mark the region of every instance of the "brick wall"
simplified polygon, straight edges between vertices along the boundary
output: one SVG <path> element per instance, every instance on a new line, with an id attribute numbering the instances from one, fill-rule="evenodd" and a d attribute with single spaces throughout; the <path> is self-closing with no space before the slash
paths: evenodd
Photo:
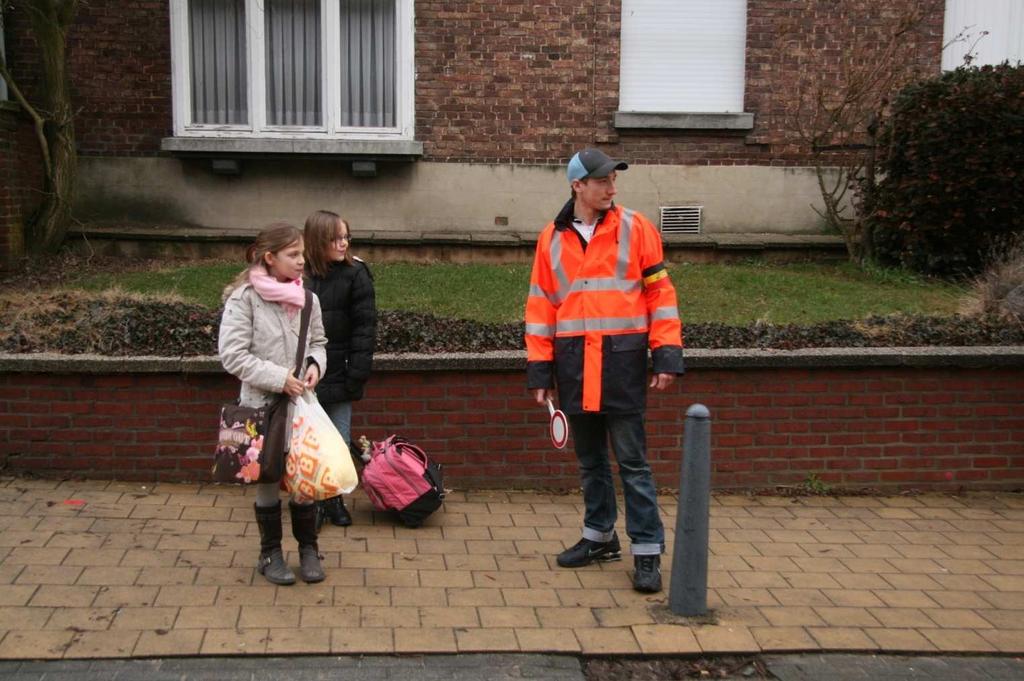
<path id="1" fill-rule="evenodd" d="M 542 4 L 528 0 L 476 0 L 454 3 L 437 0 L 418 0 L 415 4 L 416 100 L 416 138 L 424 142 L 426 161 L 562 164 L 573 148 L 597 143 L 636 163 L 731 165 L 735 164 L 800 165 L 808 160 L 794 142 L 792 121 L 786 118 L 802 74 L 816 70 L 834 75 L 850 35 L 870 45 L 885 27 L 886 13 L 875 11 L 881 0 L 800 0 L 782 3 L 771 0 L 748 1 L 746 110 L 755 114 L 754 132 L 617 131 L 611 122 L 618 105 L 620 0 L 551 0 Z M 84 4 L 69 41 L 76 102 L 81 108 L 77 132 L 81 152 L 86 155 L 157 155 L 160 138 L 172 132 L 169 18 L 167 1 L 94 0 Z M 906 36 L 908 55 L 927 73 L 939 72 L 944 1 L 922 0 L 931 19 L 920 33 Z M 11 11 L 8 19 L 12 36 L 8 51 L 16 74 L 30 84 L 35 67 L 34 48 L 26 34 L 23 12 Z M 779 48 L 779 36 L 797 27 L 784 50 Z"/>
<path id="2" fill-rule="evenodd" d="M 0 270 L 9 264 L 12 258 L 12 241 L 20 230 L 20 203 L 17 199 L 14 183 L 15 169 L 15 131 L 17 127 L 17 117 L 13 107 L 0 106 Z"/>
<path id="3" fill-rule="evenodd" d="M 850 487 L 1020 489 L 1024 482 L 1024 366 L 1001 369 L 918 368 L 694 370 L 670 393 L 652 395 L 648 417 L 650 458 L 660 486 L 677 487 L 684 412 L 693 401 L 705 402 L 712 411 L 713 484 L 716 488 L 759 487 L 800 484 L 811 472 L 827 483 Z M 217 403 L 237 397 L 237 382 L 221 373 L 30 373 L 0 372 L 0 469 L 135 480 L 207 480 Z M 396 431 L 420 443 L 445 466 L 450 487 L 576 487 L 576 463 L 571 450 L 553 451 L 546 437 L 546 412 L 527 400 L 521 371 L 378 371 L 370 383 L 367 397 L 354 408 L 353 434 L 378 439 Z"/>
<path id="4" fill-rule="evenodd" d="M 892 22 L 891 12 L 878 12 L 879 0 L 801 0 L 783 3 L 766 0 L 748 0 L 745 111 L 755 113 L 755 130 L 717 133 L 687 131 L 615 130 L 612 120 L 618 105 L 620 1 L 604 0 L 584 4 L 569 0 L 540 4 L 517 1 L 448 3 L 417 1 L 417 133 L 432 160 L 560 163 L 579 147 L 596 143 L 636 163 L 731 165 L 744 164 L 791 165 L 807 163 L 807 153 L 797 146 L 789 115 L 802 77 L 809 69 L 827 74 L 837 83 L 851 35 L 871 52 Z M 944 10 L 943 0 L 923 0 L 929 19 L 920 31 L 906 36 L 903 53 L 925 73 L 939 72 Z"/>
<path id="5" fill-rule="evenodd" d="M 76 100 L 84 106 L 76 121 L 80 152 L 84 155 L 133 156 L 154 154 L 159 148 L 160 139 L 173 133 L 169 12 L 167 0 L 106 0 L 102 2 L 81 3 L 82 11 L 70 37 L 72 73 Z"/>
<path id="6" fill-rule="evenodd" d="M 68 56 L 73 97 L 76 108 L 76 138 L 81 155 L 126 156 L 152 156 L 158 153 L 161 138 L 172 134 L 171 64 L 168 2 L 164 0 L 96 0 L 80 3 L 77 18 L 68 36 Z M 36 91 L 38 70 L 38 48 L 27 26 L 26 9 L 17 3 L 4 15 L 8 26 L 7 54 L 13 74 L 30 100 Z"/>
<path id="7" fill-rule="evenodd" d="M 43 172 L 40 154 L 30 119 L 21 113 L 19 108 L 13 103 L 2 103 L 0 107 L 0 270 L 10 267 L 24 252 L 23 223 L 39 203 L 38 189 L 42 186 Z"/>

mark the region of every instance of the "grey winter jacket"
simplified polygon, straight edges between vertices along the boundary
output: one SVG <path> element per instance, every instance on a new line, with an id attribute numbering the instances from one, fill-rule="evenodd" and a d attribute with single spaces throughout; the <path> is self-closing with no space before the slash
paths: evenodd
<path id="1" fill-rule="evenodd" d="M 239 400 L 241 406 L 258 407 L 268 404 L 282 393 L 287 375 L 293 370 L 299 333 L 300 313 L 290 318 L 280 303 L 264 301 L 248 283 L 235 289 L 225 302 L 219 333 L 218 350 L 223 367 L 242 382 Z M 314 294 L 307 340 L 306 357 L 300 378 L 312 360 L 317 364 L 322 377 L 326 370 L 326 340 L 319 301 Z"/>

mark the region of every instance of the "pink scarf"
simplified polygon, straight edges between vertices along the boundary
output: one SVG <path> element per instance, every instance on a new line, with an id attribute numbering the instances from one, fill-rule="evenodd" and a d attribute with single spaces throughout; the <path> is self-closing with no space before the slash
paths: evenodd
<path id="1" fill-rule="evenodd" d="M 267 273 L 264 267 L 257 265 L 249 270 L 249 280 L 260 297 L 269 302 L 277 302 L 282 304 L 290 319 L 305 305 L 305 295 L 301 277 L 285 282 L 281 282 Z"/>

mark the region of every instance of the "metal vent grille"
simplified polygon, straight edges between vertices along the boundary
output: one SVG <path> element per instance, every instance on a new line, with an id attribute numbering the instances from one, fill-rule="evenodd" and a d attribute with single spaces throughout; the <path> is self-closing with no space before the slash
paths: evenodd
<path id="1" fill-rule="evenodd" d="M 697 234 L 701 233 L 702 212 L 703 206 L 661 206 L 660 211 L 660 222 L 662 234 Z"/>

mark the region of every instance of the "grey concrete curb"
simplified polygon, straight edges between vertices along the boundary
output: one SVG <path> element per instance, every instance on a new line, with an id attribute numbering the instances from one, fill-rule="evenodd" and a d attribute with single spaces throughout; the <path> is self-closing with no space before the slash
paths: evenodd
<path id="1" fill-rule="evenodd" d="M 685 249 L 718 250 L 775 250 L 796 249 L 808 251 L 836 250 L 845 252 L 845 244 L 841 237 L 825 234 L 742 233 L 683 234 L 665 234 L 664 239 L 665 250 Z M 134 225 L 119 223 L 90 223 L 70 231 L 71 235 L 89 239 L 139 241 L 178 241 L 184 243 L 250 243 L 255 237 L 257 230 L 201 227 Z M 427 245 L 523 247 L 534 249 L 539 231 L 513 232 L 509 231 L 489 232 L 410 231 L 393 229 L 360 233 L 360 244 L 378 246 L 414 246 Z"/>
<path id="2" fill-rule="evenodd" d="M 835 348 L 788 350 L 686 350 L 686 365 L 689 370 L 714 369 L 758 369 L 803 368 L 807 369 L 880 367 L 947 368 L 1024 368 L 1024 346 L 978 346 L 971 347 Z M 150 356 L 114 357 L 95 355 L 64 355 L 53 353 L 27 354 L 0 354 L 0 371 L 11 373 L 157 373 L 220 374 L 224 371 L 216 356 L 171 358 Z M 526 356 L 522 350 L 479 353 L 407 354 L 379 354 L 374 357 L 374 370 L 383 372 L 464 371 L 525 371 Z"/>
<path id="3" fill-rule="evenodd" d="M 22 681 L 192 681 L 515 681 L 528 679 L 536 681 L 585 681 L 582 664 L 578 656 L 545 654 L 484 653 L 480 654 L 417 654 L 398 656 L 370 655 L 326 655 L 206 657 L 32 661 L 0 661 L 0 680 Z"/>

